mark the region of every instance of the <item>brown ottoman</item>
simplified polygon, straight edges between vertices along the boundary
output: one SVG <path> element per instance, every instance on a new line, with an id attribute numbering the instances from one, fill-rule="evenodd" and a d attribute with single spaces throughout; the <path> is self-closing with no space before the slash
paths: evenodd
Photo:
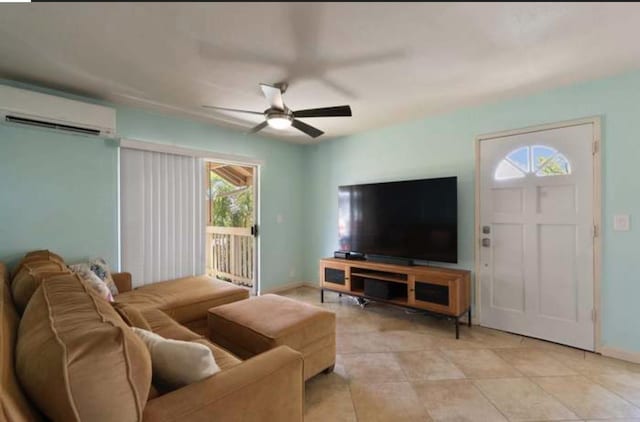
<path id="1" fill-rule="evenodd" d="M 281 345 L 286 345 L 300 352 L 304 358 L 304 376 L 306 380 L 324 370 L 330 373 L 335 363 L 336 346 L 335 339 L 335 314 L 311 305 L 273 294 L 268 294 L 211 308 L 208 312 L 208 335 L 212 341 L 243 359 L 246 359 Z"/>

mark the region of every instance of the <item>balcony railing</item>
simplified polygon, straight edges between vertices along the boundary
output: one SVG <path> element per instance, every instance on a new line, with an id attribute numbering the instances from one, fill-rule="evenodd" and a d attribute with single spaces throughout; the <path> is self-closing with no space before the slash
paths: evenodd
<path id="1" fill-rule="evenodd" d="M 229 281 L 235 284 L 251 288 L 253 288 L 254 282 L 254 239 L 249 228 L 208 226 L 206 233 L 207 271 L 210 276 Z"/>

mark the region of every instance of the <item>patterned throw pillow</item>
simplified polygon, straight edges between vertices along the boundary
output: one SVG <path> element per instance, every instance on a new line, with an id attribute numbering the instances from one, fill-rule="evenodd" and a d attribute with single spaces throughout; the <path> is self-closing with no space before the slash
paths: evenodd
<path id="1" fill-rule="evenodd" d="M 91 260 L 90 259 L 89 263 L 91 271 L 95 273 L 107 286 L 111 292 L 112 296 L 116 296 L 119 292 L 115 283 L 111 275 L 108 264 L 104 259 L 100 258 L 95 258 Z"/>
<path id="2" fill-rule="evenodd" d="M 79 276 L 82 281 L 89 285 L 89 287 L 95 291 L 101 297 L 110 302 L 113 302 L 113 297 L 111 292 L 106 283 L 101 280 L 91 269 L 89 264 L 84 263 L 82 264 L 76 264 L 69 266 L 72 271 Z"/>
<path id="3" fill-rule="evenodd" d="M 108 265 L 104 259 L 98 258 L 94 258 L 88 262 L 70 265 L 69 267 L 74 273 L 78 273 L 85 281 L 94 286 L 95 279 L 88 274 L 89 273 L 93 274 L 96 278 L 104 284 L 110 293 L 110 297 L 112 298 L 119 293 L 116 285 L 110 273 Z M 102 290 L 101 286 L 95 285 L 101 292 Z"/>

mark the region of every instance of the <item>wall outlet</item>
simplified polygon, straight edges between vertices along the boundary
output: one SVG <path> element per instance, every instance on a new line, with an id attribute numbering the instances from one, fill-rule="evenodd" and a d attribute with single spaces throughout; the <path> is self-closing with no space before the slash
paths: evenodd
<path id="1" fill-rule="evenodd" d="M 282 214 L 278 214 L 276 218 L 276 220 L 278 224 L 282 224 L 284 220 L 283 216 Z"/>
<path id="2" fill-rule="evenodd" d="M 617 214 L 619 215 L 614 215 L 614 223 L 613 225 L 614 231 L 629 231 L 630 229 L 630 216 L 627 214 Z"/>

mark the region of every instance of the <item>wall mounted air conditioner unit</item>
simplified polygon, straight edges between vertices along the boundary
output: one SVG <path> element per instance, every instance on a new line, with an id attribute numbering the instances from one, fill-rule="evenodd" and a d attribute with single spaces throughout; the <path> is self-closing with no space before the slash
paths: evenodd
<path id="1" fill-rule="evenodd" d="M 0 118 L 2 123 L 8 123 L 52 129 L 72 133 L 101 137 L 112 138 L 116 136 L 116 114 L 115 109 L 89 103 L 17 88 L 4 85 L 0 85 Z"/>

